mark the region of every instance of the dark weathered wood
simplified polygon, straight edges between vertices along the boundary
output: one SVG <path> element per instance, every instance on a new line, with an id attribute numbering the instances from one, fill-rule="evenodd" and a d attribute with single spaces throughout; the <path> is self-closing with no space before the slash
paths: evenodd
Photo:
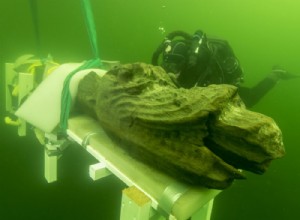
<path id="1" fill-rule="evenodd" d="M 177 88 L 169 76 L 162 68 L 140 63 L 124 65 L 108 72 L 104 77 L 100 78 L 93 72 L 86 76 L 80 83 L 77 96 L 79 105 L 87 112 L 97 117 L 101 125 L 120 142 L 120 146 L 126 148 L 133 156 L 174 176 L 194 184 L 200 184 L 210 188 L 224 189 L 230 185 L 234 179 L 245 178 L 239 169 L 244 169 L 259 173 L 265 172 L 271 160 L 284 156 L 284 150 L 281 133 L 275 122 L 267 116 L 247 110 L 237 94 L 237 88 L 229 85 L 213 85 L 206 87 L 197 87 L 190 89 Z"/>

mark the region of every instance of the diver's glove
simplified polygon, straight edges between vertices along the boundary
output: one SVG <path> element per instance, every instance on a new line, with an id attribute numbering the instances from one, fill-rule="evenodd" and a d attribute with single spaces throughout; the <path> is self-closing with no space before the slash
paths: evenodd
<path id="1" fill-rule="evenodd" d="M 287 80 L 296 78 L 300 78 L 300 75 L 298 74 L 293 74 L 291 73 L 279 66 L 274 66 L 272 69 L 271 74 L 270 72 L 269 78 L 270 78 L 275 81 L 278 82 L 276 81 L 283 80 Z"/>

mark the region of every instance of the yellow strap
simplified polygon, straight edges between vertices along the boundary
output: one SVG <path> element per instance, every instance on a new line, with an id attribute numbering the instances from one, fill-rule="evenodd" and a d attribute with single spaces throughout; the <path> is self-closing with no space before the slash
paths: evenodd
<path id="1" fill-rule="evenodd" d="M 35 74 L 36 70 L 36 67 L 42 66 L 42 65 L 41 61 L 37 60 L 37 61 L 30 65 L 27 70 L 28 73 Z"/>
<path id="2" fill-rule="evenodd" d="M 13 121 L 10 117 L 6 117 L 4 118 L 5 124 L 6 124 L 14 126 L 18 126 L 22 123 L 21 122 L 19 119 L 14 121 L 14 119 Z"/>

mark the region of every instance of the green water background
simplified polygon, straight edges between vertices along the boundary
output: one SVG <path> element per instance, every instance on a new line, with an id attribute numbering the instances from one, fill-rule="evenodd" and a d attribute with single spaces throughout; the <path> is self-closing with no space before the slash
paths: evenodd
<path id="1" fill-rule="evenodd" d="M 119 60 L 123 63 L 141 61 L 149 63 L 154 50 L 168 32 L 175 30 L 184 30 L 192 33 L 199 28 L 211 35 L 228 40 L 240 60 L 245 72 L 245 84 L 251 86 L 268 74 L 273 65 L 280 65 L 295 73 L 300 73 L 300 66 L 299 62 L 300 48 L 299 38 L 300 34 L 300 3 L 294 0 L 137 0 L 91 0 L 97 28 L 99 49 L 102 59 Z M 0 220 L 35 219 L 94 219 L 113 220 L 118 219 L 120 205 L 121 191 L 125 186 L 114 177 L 109 178 L 93 183 L 87 176 L 88 165 L 95 161 L 81 149 L 75 147 L 67 150 L 60 162 L 59 181 L 53 184 L 47 184 L 43 178 L 43 150 L 32 135 L 22 138 L 17 137 L 15 128 L 5 126 L 1 119 L 0 172 Z M 273 162 L 267 173 L 261 176 L 247 173 L 248 180 L 236 182 L 216 198 L 211 220 L 267 220 L 298 219 L 300 215 L 299 195 L 300 197 L 300 174 L 299 168 L 300 144 L 299 135 L 300 125 L 299 80 L 281 81 L 259 104 L 252 109 L 274 118 L 282 130 L 287 153 L 284 158 Z M 41 34 L 41 49 L 44 54 L 50 53 L 59 62 L 76 62 L 91 58 L 92 54 L 81 11 L 79 0 L 39 0 L 39 22 Z M 28 0 L 1 0 L 0 9 L 1 114 L 4 117 L 3 63 L 14 61 L 17 57 L 25 53 L 35 53 L 35 38 Z"/>

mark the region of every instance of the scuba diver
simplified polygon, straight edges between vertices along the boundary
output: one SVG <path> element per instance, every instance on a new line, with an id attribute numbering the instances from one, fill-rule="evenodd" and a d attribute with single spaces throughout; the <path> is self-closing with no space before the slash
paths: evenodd
<path id="1" fill-rule="evenodd" d="M 244 87 L 240 85 L 243 81 L 243 71 L 238 60 L 228 42 L 224 40 L 212 38 L 208 38 L 204 32 L 200 30 L 198 30 L 192 35 L 182 31 L 177 31 L 171 32 L 159 46 L 152 56 L 152 64 L 162 66 L 168 74 L 169 72 L 173 80 L 179 87 L 190 88 L 196 86 L 207 86 L 211 84 L 230 84 L 238 87 L 238 92 L 247 107 L 252 107 L 270 90 L 276 85 L 277 81 L 300 77 L 300 75 L 294 75 L 279 67 L 274 67 L 269 75 L 252 88 Z M 163 60 L 159 62 L 161 54 Z"/>

